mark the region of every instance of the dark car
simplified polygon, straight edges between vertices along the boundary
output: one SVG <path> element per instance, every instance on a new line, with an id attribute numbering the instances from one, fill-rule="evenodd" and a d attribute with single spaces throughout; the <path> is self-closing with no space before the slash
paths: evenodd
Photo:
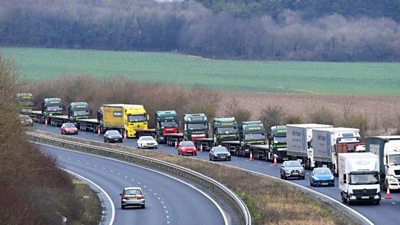
<path id="1" fill-rule="evenodd" d="M 330 169 L 325 167 L 321 167 L 323 168 L 314 168 L 310 176 L 310 186 L 324 186 L 322 185 L 330 186 L 334 186 L 335 181 L 334 180 L 334 176 Z"/>
<path id="2" fill-rule="evenodd" d="M 182 141 L 179 143 L 178 150 L 178 155 L 197 155 L 197 150 L 195 146 L 192 141 Z"/>
<path id="3" fill-rule="evenodd" d="M 120 134 L 118 130 L 107 130 L 104 135 L 104 142 L 112 143 L 113 142 L 118 142 L 122 143 L 123 142 L 123 138 L 121 134 Z"/>
<path id="4" fill-rule="evenodd" d="M 62 135 L 71 134 L 78 134 L 78 130 L 76 126 L 72 123 L 63 123 L 60 129 Z"/>
<path id="5" fill-rule="evenodd" d="M 282 179 L 286 179 L 291 177 L 295 177 L 301 179 L 305 179 L 305 172 L 304 168 L 299 161 L 295 160 L 289 160 L 291 161 L 286 161 L 282 163 L 280 171 L 280 175 Z"/>
<path id="6" fill-rule="evenodd" d="M 217 146 L 212 148 L 209 153 L 209 159 L 210 161 L 221 160 L 231 161 L 231 155 L 229 151 L 228 151 L 226 147 L 221 146 Z"/>

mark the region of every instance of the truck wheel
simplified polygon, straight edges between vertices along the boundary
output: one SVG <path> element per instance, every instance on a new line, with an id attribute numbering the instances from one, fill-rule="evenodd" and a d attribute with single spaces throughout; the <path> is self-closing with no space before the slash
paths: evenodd
<path id="1" fill-rule="evenodd" d="M 342 202 L 345 203 L 347 202 L 347 199 L 345 197 L 344 198 L 342 194 Z"/>

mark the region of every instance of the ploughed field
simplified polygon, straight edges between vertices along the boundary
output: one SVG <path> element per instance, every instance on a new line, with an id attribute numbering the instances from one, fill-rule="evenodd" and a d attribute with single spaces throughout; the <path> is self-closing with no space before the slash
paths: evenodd
<path id="1" fill-rule="evenodd" d="M 226 91 L 265 92 L 274 92 L 283 93 L 298 92 L 319 94 L 385 96 L 400 96 L 400 63 L 351 63 L 272 61 L 251 61 L 215 60 L 192 56 L 170 53 L 129 52 L 86 50 L 46 49 L 40 48 L 2 48 L 2 54 L 7 57 L 11 57 L 18 67 L 22 78 L 29 81 L 38 80 L 43 80 L 67 74 L 91 74 L 97 77 L 105 77 L 113 75 L 123 75 L 137 80 L 188 85 L 200 85 Z"/>

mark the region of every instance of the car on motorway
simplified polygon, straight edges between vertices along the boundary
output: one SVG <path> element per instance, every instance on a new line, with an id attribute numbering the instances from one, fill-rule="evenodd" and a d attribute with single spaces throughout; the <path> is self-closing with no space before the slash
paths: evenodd
<path id="1" fill-rule="evenodd" d="M 20 121 L 21 121 L 22 125 L 27 126 L 33 126 L 34 124 L 32 118 L 27 115 L 21 115 L 20 113 L 19 117 Z"/>
<path id="2" fill-rule="evenodd" d="M 76 126 L 72 123 L 63 123 L 60 129 L 62 135 L 73 134 L 78 134 L 78 130 Z"/>
<path id="3" fill-rule="evenodd" d="M 151 136 L 141 136 L 137 141 L 138 148 L 153 148 L 157 149 L 158 148 L 158 144 L 156 140 Z"/>
<path id="4" fill-rule="evenodd" d="M 310 186 L 325 186 L 323 185 L 330 186 L 334 186 L 335 184 L 334 176 L 330 169 L 325 167 L 317 167 L 319 168 L 314 168 L 310 175 Z"/>
<path id="5" fill-rule="evenodd" d="M 140 206 L 141 208 L 145 208 L 145 196 L 141 188 L 139 187 L 125 187 L 120 195 L 121 197 L 121 208 L 124 209 L 128 206 Z"/>
<path id="6" fill-rule="evenodd" d="M 191 141 L 181 141 L 178 146 L 177 152 L 178 150 L 178 155 L 197 155 L 197 150 L 193 142 Z"/>
<path id="7" fill-rule="evenodd" d="M 291 160 L 287 161 L 284 161 L 281 166 L 280 171 L 280 175 L 281 179 L 285 179 L 295 177 L 299 179 L 305 179 L 305 172 L 304 168 L 299 161 L 295 160 Z"/>
<path id="8" fill-rule="evenodd" d="M 210 161 L 221 160 L 231 161 L 231 155 L 227 148 L 223 146 L 216 146 L 212 148 L 209 153 L 209 159 Z"/>
<path id="9" fill-rule="evenodd" d="M 123 142 L 123 138 L 119 131 L 117 130 L 107 130 L 104 135 L 104 142 L 108 142 L 109 143 L 114 142 L 118 142 L 122 143 Z"/>

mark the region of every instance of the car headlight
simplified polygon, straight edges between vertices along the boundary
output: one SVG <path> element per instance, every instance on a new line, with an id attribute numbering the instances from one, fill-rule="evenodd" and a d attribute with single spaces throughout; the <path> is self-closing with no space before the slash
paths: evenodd
<path id="1" fill-rule="evenodd" d="M 231 156 L 230 152 L 229 154 L 228 152 L 227 156 Z"/>
<path id="2" fill-rule="evenodd" d="M 315 180 L 319 180 L 319 178 L 315 176 L 311 177 Z"/>
<path id="3" fill-rule="evenodd" d="M 378 194 L 374 196 L 374 199 L 379 199 L 380 197 Z"/>
<path id="4" fill-rule="evenodd" d="M 332 174 L 330 178 L 331 179 L 332 179 L 333 181 L 334 177 Z"/>
<path id="5" fill-rule="evenodd" d="M 355 200 L 356 198 L 356 196 L 352 195 L 350 197 L 351 200 Z"/>

